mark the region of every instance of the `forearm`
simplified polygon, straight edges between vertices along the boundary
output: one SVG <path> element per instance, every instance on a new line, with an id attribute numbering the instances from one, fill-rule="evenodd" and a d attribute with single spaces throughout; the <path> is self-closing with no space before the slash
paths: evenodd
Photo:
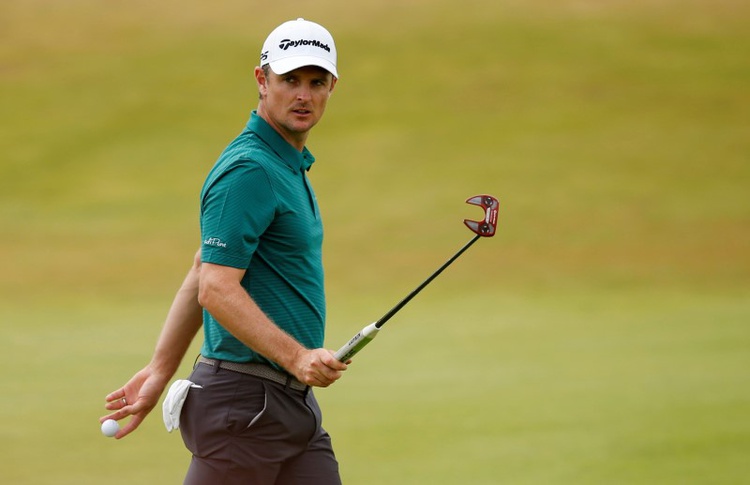
<path id="1" fill-rule="evenodd" d="M 115 438 L 122 438 L 135 430 L 156 405 L 167 384 L 178 368 L 185 354 L 202 323 L 202 310 L 198 302 L 198 293 L 201 262 L 199 253 L 196 253 L 193 265 L 176 295 L 168 313 L 154 352 L 151 362 L 137 373 L 122 387 L 106 395 L 106 409 L 114 412 L 99 419 L 101 420 L 112 419 L 119 420 L 131 415 L 132 417 L 128 424 L 116 434 Z"/>
<path id="2" fill-rule="evenodd" d="M 209 283 L 201 291 L 201 303 L 222 326 L 245 345 L 260 354 L 293 373 L 294 361 L 299 353 L 305 350 L 302 345 L 276 325 L 256 304 L 239 283 L 232 282 L 221 287 L 214 287 Z"/>
<path id="3" fill-rule="evenodd" d="M 168 380 L 175 374 L 191 343 L 202 325 L 202 309 L 198 301 L 198 296 L 200 269 L 200 259 L 197 253 L 194 263 L 187 275 L 176 295 L 169 310 L 151 361 L 149 365 L 155 373 L 163 376 Z"/>
<path id="4" fill-rule="evenodd" d="M 233 268 L 204 262 L 200 275 L 199 302 L 222 326 L 247 347 L 279 365 L 295 376 L 298 380 L 308 385 L 326 387 L 339 378 L 348 365 L 335 359 L 333 352 L 323 349 L 307 349 L 273 322 L 257 305 L 242 286 L 241 281 L 246 271 Z"/>

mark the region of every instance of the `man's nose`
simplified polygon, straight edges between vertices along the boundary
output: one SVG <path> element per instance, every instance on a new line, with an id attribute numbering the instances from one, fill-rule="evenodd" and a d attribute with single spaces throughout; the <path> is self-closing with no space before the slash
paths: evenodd
<path id="1" fill-rule="evenodd" d="M 297 94 L 297 99 L 301 101 L 307 101 L 311 99 L 311 91 L 309 87 L 307 86 L 302 86 L 298 89 Z"/>

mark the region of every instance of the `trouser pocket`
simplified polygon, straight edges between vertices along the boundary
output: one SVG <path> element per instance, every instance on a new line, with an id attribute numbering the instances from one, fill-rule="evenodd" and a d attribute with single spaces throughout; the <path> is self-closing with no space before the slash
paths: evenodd
<path id="1" fill-rule="evenodd" d="M 263 382 L 258 379 L 249 379 L 244 375 L 228 371 L 214 372 L 212 366 L 199 364 L 190 376 L 190 380 L 203 387 L 191 389 L 185 401 L 180 419 L 180 430 L 186 447 L 195 455 L 202 457 L 212 456 L 227 446 L 232 438 L 243 432 L 257 422 L 263 416 L 266 405 L 266 390 Z"/>

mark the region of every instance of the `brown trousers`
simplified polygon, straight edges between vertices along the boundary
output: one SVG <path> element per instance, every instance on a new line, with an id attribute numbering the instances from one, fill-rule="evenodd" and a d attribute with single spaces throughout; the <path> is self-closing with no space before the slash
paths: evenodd
<path id="1" fill-rule="evenodd" d="M 329 436 L 321 426 L 321 411 L 311 390 L 300 391 L 260 378 L 200 363 L 196 366 L 189 379 L 203 387 L 190 389 L 181 414 L 180 427 L 184 443 L 193 455 L 184 485 L 297 485 L 341 485 L 338 467 Z"/>

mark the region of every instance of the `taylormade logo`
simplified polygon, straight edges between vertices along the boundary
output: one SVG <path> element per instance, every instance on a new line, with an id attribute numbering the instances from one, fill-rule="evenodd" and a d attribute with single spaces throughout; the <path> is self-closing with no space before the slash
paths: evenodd
<path id="1" fill-rule="evenodd" d="M 228 245 L 219 238 L 215 237 L 210 237 L 212 238 L 208 238 L 202 242 L 206 245 L 210 246 L 226 248 L 227 246 Z"/>
<path id="2" fill-rule="evenodd" d="M 329 46 L 317 40 L 307 40 L 303 39 L 297 40 L 284 39 L 280 41 L 279 47 L 283 50 L 286 50 L 291 47 L 306 46 L 310 45 L 312 46 L 321 48 L 328 52 L 332 51 Z"/>

